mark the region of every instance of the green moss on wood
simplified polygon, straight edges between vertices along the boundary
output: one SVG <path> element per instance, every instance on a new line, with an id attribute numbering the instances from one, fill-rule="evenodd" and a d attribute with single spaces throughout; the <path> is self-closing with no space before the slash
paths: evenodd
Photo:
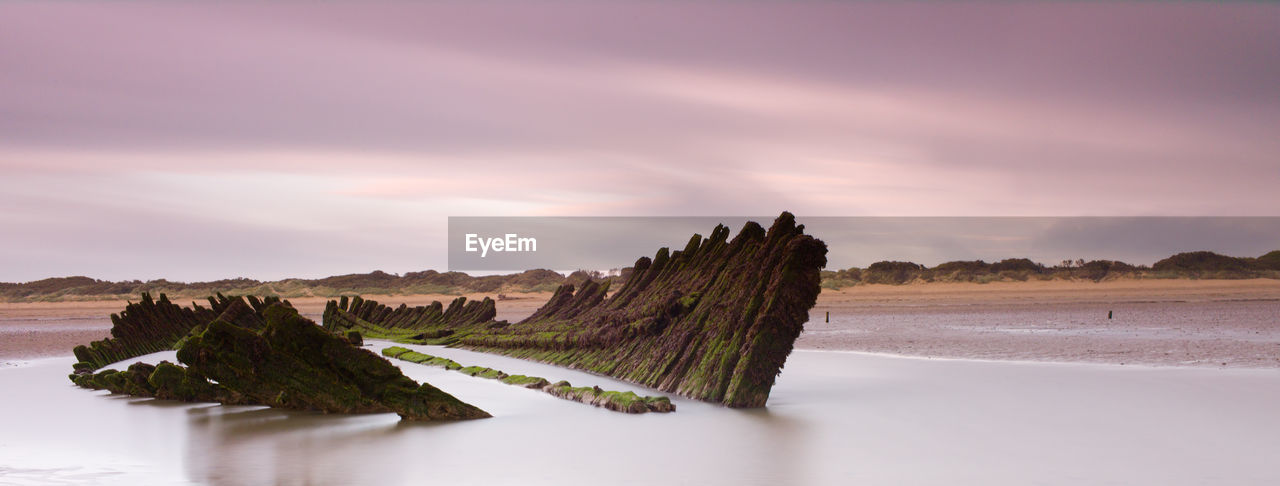
<path id="1" fill-rule="evenodd" d="M 178 353 L 179 359 L 193 370 L 231 390 L 271 406 L 341 413 L 358 413 L 394 411 L 403 418 L 414 420 L 442 420 L 488 417 L 487 413 L 460 401 L 428 384 L 419 384 L 406 377 L 396 368 L 367 350 L 354 347 L 345 339 L 327 332 L 301 316 L 289 306 L 276 304 L 264 310 L 265 326 L 260 333 L 222 321 L 211 322 L 203 333 L 190 338 Z"/>
<path id="2" fill-rule="evenodd" d="M 344 336 L 349 343 L 355 346 L 363 346 L 363 337 L 359 331 L 355 330 L 348 330 L 344 332 Z"/>
<path id="3" fill-rule="evenodd" d="M 404 376 L 399 369 L 371 352 L 351 345 L 361 337 L 355 332 L 334 335 L 299 315 L 290 305 L 270 299 L 211 300 L 224 310 L 210 322 L 185 322 L 180 326 L 163 327 L 167 332 L 186 326 L 188 334 L 174 340 L 168 333 L 155 340 L 126 340 L 120 336 L 137 336 L 120 322 L 134 322 L 148 316 L 205 316 L 212 314 L 171 306 L 164 297 L 158 304 L 145 295 L 143 305 L 133 308 L 129 320 L 117 316 L 113 334 L 122 340 L 76 348 L 82 359 L 115 359 L 160 343 L 179 342 L 178 358 L 186 367 L 166 362 L 156 366 L 137 363 L 122 372 L 112 369 L 91 373 L 96 363 L 89 361 L 78 363 L 69 378 L 79 386 L 139 396 L 153 396 L 164 399 L 262 405 L 337 413 L 394 412 L 409 420 L 447 420 L 489 417 L 486 413 L 428 384 L 420 384 Z M 141 347 L 127 347 L 120 343 L 147 344 Z"/>
<path id="4" fill-rule="evenodd" d="M 511 375 L 501 379 L 502 382 L 511 385 L 515 385 L 533 389 L 540 389 L 550 384 L 549 381 L 544 378 L 534 376 L 516 375 Z"/>
<path id="5" fill-rule="evenodd" d="M 499 380 L 506 384 L 544 391 L 558 397 L 625 413 L 672 412 L 676 409 L 667 397 L 640 396 L 632 392 L 607 391 L 597 387 L 572 387 L 566 380 L 551 384 L 546 378 L 521 375 L 509 375 L 501 371 L 486 367 L 474 366 L 463 367 L 459 364 L 457 370 L 470 376 Z M 412 351 L 406 348 L 393 346 L 384 349 L 383 355 L 420 364 L 431 364 L 442 360 L 457 365 L 453 361 Z"/>
<path id="6" fill-rule="evenodd" d="M 221 319 L 251 329 L 259 329 L 263 326 L 260 312 L 281 299 L 273 297 L 260 299 L 256 297 L 229 297 L 219 294 L 208 298 L 209 307 L 203 307 L 194 303 L 189 307 L 183 307 L 171 302 L 165 294 L 160 294 L 159 300 L 154 300 L 150 294 L 143 292 L 139 302 L 128 304 L 122 312 L 110 316 L 113 324 L 110 338 L 75 347 L 73 351 L 78 361 L 76 371 L 86 368 L 96 370 L 113 363 L 155 352 L 176 349 L 187 336 L 214 319 Z"/>
<path id="7" fill-rule="evenodd" d="M 507 377 L 508 375 L 498 370 L 485 367 L 473 366 L 468 366 L 459 369 L 459 371 L 470 376 L 499 380 Z"/>

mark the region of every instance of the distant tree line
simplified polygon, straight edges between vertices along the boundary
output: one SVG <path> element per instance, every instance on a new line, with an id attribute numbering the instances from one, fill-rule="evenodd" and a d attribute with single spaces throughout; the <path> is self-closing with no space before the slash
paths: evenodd
<path id="1" fill-rule="evenodd" d="M 580 282 L 592 276 L 587 272 L 575 272 L 568 277 L 554 271 L 538 269 L 507 275 L 473 276 L 460 272 L 439 272 L 431 270 L 400 275 L 377 271 L 361 274 L 349 274 L 316 279 L 288 279 L 273 281 L 262 281 L 244 278 L 188 283 L 163 280 L 110 282 L 81 276 L 46 279 L 23 283 L 0 283 L 0 299 L 11 301 L 54 300 L 87 300 L 91 298 L 136 296 L 143 292 L 165 293 L 173 297 L 202 297 L 219 292 L 230 295 L 252 294 L 262 296 L 270 295 L 292 298 L 308 296 L 333 297 L 344 295 L 393 294 L 457 294 L 474 292 L 521 291 L 552 291 L 561 284 L 570 281 Z"/>
<path id="2" fill-rule="evenodd" d="M 1065 260 L 1052 267 L 1023 258 L 1006 259 L 991 264 L 981 260 L 947 262 L 931 267 L 912 262 L 880 261 L 863 268 L 854 267 L 841 270 L 823 272 L 823 285 L 827 288 L 838 288 L 861 284 L 886 284 L 897 285 L 915 282 L 976 282 L 1046 280 L 1064 279 L 1101 281 L 1106 279 L 1137 278 L 1243 279 L 1250 278 L 1280 278 L 1280 251 L 1273 251 L 1257 258 L 1227 256 L 1207 251 L 1197 251 L 1177 254 L 1161 260 L 1149 267 L 1108 260 Z"/>
<path id="3" fill-rule="evenodd" d="M 247 294 L 293 298 L 309 296 L 336 297 L 343 295 L 401 295 L 416 294 L 513 293 L 551 291 L 565 283 L 579 284 L 587 280 L 612 281 L 615 289 L 631 274 L 631 267 L 600 271 L 578 270 L 566 276 L 554 271 L 541 269 L 506 275 L 473 276 L 460 272 L 439 272 L 431 270 L 400 275 L 377 271 L 361 274 L 349 274 L 316 279 L 291 279 L 264 281 L 244 278 L 188 283 L 163 280 L 111 282 L 82 276 L 52 278 L 22 283 L 0 283 L 0 300 L 12 302 L 33 301 L 84 300 L 135 297 L 143 292 L 167 294 L 174 298 L 201 298 L 219 292 L 229 295 Z M 991 264 L 980 260 L 947 262 L 931 267 L 911 262 L 881 261 L 865 267 L 823 272 L 823 287 L 832 289 L 863 284 L 903 284 L 915 282 L 980 282 L 1066 279 L 1099 281 L 1122 278 L 1184 278 L 1215 279 L 1280 278 L 1280 250 L 1255 258 L 1226 256 L 1206 251 L 1175 254 L 1148 267 L 1107 260 L 1066 260 L 1052 267 L 1023 258 L 1005 259 Z"/>

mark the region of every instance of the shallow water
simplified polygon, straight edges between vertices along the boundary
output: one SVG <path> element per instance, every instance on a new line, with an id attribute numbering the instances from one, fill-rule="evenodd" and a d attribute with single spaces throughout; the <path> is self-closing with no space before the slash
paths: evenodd
<path id="1" fill-rule="evenodd" d="M 413 378 L 429 382 L 494 414 L 492 419 L 453 423 L 407 423 L 392 414 L 345 416 L 128 398 L 75 388 L 66 379 L 71 357 L 34 361 L 28 366 L 0 369 L 0 431 L 0 483 L 145 484 L 1023 484 L 1135 483 L 1150 484 L 1277 484 L 1280 474 L 1269 461 L 1280 454 L 1280 370 L 1203 369 L 918 359 L 851 353 L 797 351 L 791 356 L 765 410 L 734 410 L 678 398 L 675 414 L 626 415 L 455 372 L 393 360 Z M 420 350 L 461 362 L 613 389 L 648 391 L 609 379 L 535 363 L 453 349 L 419 346 Z M 150 363 L 173 356 L 171 352 L 143 358 Z"/>

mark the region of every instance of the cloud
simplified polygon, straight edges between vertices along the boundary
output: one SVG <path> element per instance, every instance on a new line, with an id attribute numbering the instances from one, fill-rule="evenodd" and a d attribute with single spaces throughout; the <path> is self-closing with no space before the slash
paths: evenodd
<path id="1" fill-rule="evenodd" d="M 115 216 L 135 213 L 252 236 L 256 253 L 304 243 L 314 262 L 282 257 L 297 274 L 327 274 L 349 255 L 370 254 L 368 267 L 409 270 L 443 266 L 443 254 L 432 251 L 448 215 L 770 215 L 786 208 L 802 215 L 1275 215 L 1280 149 L 1280 50 L 1280 7 L 1266 4 L 830 4 L 674 5 L 633 3 L 506 5 L 416 4 L 6 4 L 0 5 L 0 207 L 16 238 L 0 245 L 14 260 L 0 280 L 35 278 L 58 272 L 203 278 L 232 269 L 256 277 L 246 246 L 157 254 L 182 255 L 182 266 L 123 259 L 146 241 L 178 246 L 155 221 Z M 63 264 L 49 248 L 114 262 Z M 95 244 L 106 233 L 121 244 Z"/>

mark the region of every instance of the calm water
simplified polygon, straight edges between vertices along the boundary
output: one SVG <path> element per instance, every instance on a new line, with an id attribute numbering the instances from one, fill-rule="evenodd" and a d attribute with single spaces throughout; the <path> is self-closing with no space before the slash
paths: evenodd
<path id="1" fill-rule="evenodd" d="M 791 356 L 766 409 L 743 411 L 680 399 L 674 414 L 625 415 L 450 371 L 397 362 L 413 378 L 428 381 L 492 413 L 496 418 L 469 422 L 430 424 L 400 422 L 393 414 L 343 416 L 129 398 L 75 388 L 65 379 L 72 358 L 45 359 L 22 367 L 0 369 L 0 431 L 0 484 L 499 484 L 1029 484 L 1130 483 L 1159 484 L 1278 484 L 1280 475 L 1272 460 L 1280 454 L 1280 370 L 1182 369 L 915 359 L 861 354 L 798 351 Z M 596 376 L 533 363 L 463 351 L 421 346 L 423 351 L 476 365 L 615 389 L 641 389 Z M 150 363 L 172 352 L 146 358 Z"/>

